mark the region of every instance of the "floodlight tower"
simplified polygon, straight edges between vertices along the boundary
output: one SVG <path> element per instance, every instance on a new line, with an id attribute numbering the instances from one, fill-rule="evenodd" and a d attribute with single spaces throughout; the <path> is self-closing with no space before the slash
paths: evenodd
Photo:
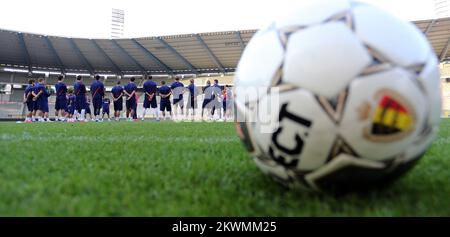
<path id="1" fill-rule="evenodd" d="M 450 0 L 434 0 L 434 6 L 435 14 L 436 18 L 441 18 L 450 17 Z"/>
<path id="2" fill-rule="evenodd" d="M 123 38 L 124 34 L 124 26 L 125 14 L 124 10 L 112 8 L 111 27 L 111 38 L 114 39 Z"/>

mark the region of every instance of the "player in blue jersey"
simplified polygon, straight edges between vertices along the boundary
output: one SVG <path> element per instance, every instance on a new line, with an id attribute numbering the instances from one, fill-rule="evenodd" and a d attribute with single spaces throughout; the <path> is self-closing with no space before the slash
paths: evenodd
<path id="1" fill-rule="evenodd" d="M 178 116 L 179 114 L 183 115 L 184 103 L 183 97 L 184 89 L 184 84 L 181 83 L 179 77 L 176 77 L 175 80 L 176 81 L 172 83 L 170 87 L 172 91 L 173 97 L 173 104 L 174 116 Z M 181 113 L 178 112 L 178 108 L 180 108 Z"/>
<path id="2" fill-rule="evenodd" d="M 212 107 L 212 103 L 211 102 L 213 98 L 213 87 L 211 86 L 211 82 L 208 80 L 204 89 L 203 88 L 204 97 L 202 105 L 202 119 L 204 119 L 204 112 L 206 109 L 208 116 L 209 119 L 210 117 L 210 111 Z"/>
<path id="3" fill-rule="evenodd" d="M 48 114 L 49 110 L 48 103 L 48 98 L 50 95 L 47 90 L 46 87 L 44 78 L 40 78 L 34 89 L 33 96 L 34 96 L 33 100 L 36 101 L 37 109 L 37 113 L 38 121 L 42 122 L 45 121 L 49 122 Z"/>
<path id="4" fill-rule="evenodd" d="M 212 102 L 211 111 L 211 115 L 214 117 L 215 114 L 218 114 L 218 119 L 222 119 L 222 105 L 221 101 L 222 97 L 222 90 L 217 79 L 215 79 L 212 88 L 212 97 L 211 104 Z"/>
<path id="5" fill-rule="evenodd" d="M 92 115 L 90 107 L 91 103 L 91 102 L 90 98 L 87 98 L 85 108 L 85 119 L 86 119 L 85 121 L 94 121 Z M 89 120 L 88 119 L 89 116 Z"/>
<path id="6" fill-rule="evenodd" d="M 169 86 L 167 86 L 165 81 L 162 81 L 161 84 L 162 85 L 159 89 L 159 93 L 161 98 L 160 101 L 160 111 L 162 111 L 163 116 L 164 120 L 166 119 L 166 115 L 165 111 L 168 111 L 171 118 L 172 116 L 172 112 L 170 100 L 170 95 L 171 97 L 172 92 Z"/>
<path id="7" fill-rule="evenodd" d="M 194 119 L 196 112 L 195 114 L 197 107 L 197 102 L 198 90 L 194 83 L 194 79 L 191 79 L 190 81 L 190 85 L 188 86 L 189 96 L 187 106 L 187 115 L 191 114 L 191 119 Z M 192 113 L 188 112 L 192 110 Z"/>
<path id="8" fill-rule="evenodd" d="M 98 122 L 100 118 L 100 109 L 101 111 L 105 90 L 104 85 L 100 80 L 100 76 L 96 74 L 94 82 L 91 85 L 90 90 L 92 95 L 92 99 L 94 111 L 94 117 L 96 122 Z"/>
<path id="9" fill-rule="evenodd" d="M 120 117 L 120 114 L 123 109 L 123 100 L 124 90 L 121 84 L 120 79 L 117 83 L 117 85 L 113 87 L 111 91 L 113 99 L 114 115 L 116 121 L 119 121 Z"/>
<path id="10" fill-rule="evenodd" d="M 81 76 L 77 76 L 76 83 L 75 81 L 74 88 L 74 93 L 76 98 L 75 109 L 75 118 L 80 121 L 85 121 L 86 103 L 87 98 L 86 95 L 86 86 L 83 84 Z"/>
<path id="11" fill-rule="evenodd" d="M 156 116 L 156 120 L 159 121 L 159 113 L 157 107 L 157 100 L 156 96 L 157 88 L 157 84 L 152 80 L 152 76 L 149 76 L 148 80 L 143 84 L 144 93 L 144 101 L 143 106 L 144 110 L 142 116 L 142 121 L 144 121 L 147 110 L 151 108 L 151 110 L 154 116 Z"/>
<path id="12" fill-rule="evenodd" d="M 131 116 L 130 121 L 137 121 L 137 96 L 136 92 L 137 90 L 137 86 L 135 83 L 135 78 L 131 77 L 129 82 L 124 88 L 124 93 L 127 97 L 126 101 L 127 117 Z"/>
<path id="13" fill-rule="evenodd" d="M 223 115 L 225 120 L 229 119 L 232 117 L 233 103 L 233 98 L 232 89 L 227 86 L 226 86 L 223 91 L 222 98 L 223 96 L 223 105 L 224 115 Z"/>
<path id="14" fill-rule="evenodd" d="M 28 82 L 28 85 L 25 90 L 24 95 L 24 103 L 26 104 L 28 111 L 25 121 L 26 122 L 28 123 L 33 122 L 33 112 L 35 108 L 35 104 L 33 100 L 33 96 L 32 92 L 34 87 L 34 83 L 35 83 L 34 79 L 30 79 Z"/>
<path id="15" fill-rule="evenodd" d="M 103 99 L 102 108 L 102 122 L 106 113 L 107 117 L 108 115 L 108 121 L 110 121 L 110 100 L 109 98 L 105 98 Z"/>
<path id="16" fill-rule="evenodd" d="M 64 121 L 67 115 L 66 116 L 67 106 L 67 87 L 65 83 L 63 83 L 64 76 L 60 75 L 59 77 L 58 75 L 58 81 L 55 85 L 56 94 L 55 109 L 55 120 L 58 121 Z"/>
<path id="17" fill-rule="evenodd" d="M 36 79 L 35 83 L 32 89 L 32 97 L 34 110 L 33 115 L 34 113 L 34 121 L 37 122 L 42 121 L 43 118 L 41 117 L 39 112 L 38 111 L 38 103 L 36 95 L 38 94 L 39 90 L 38 85 L 39 87 L 39 79 L 40 78 Z"/>
<path id="18" fill-rule="evenodd" d="M 76 100 L 76 97 L 73 92 L 73 88 L 69 88 L 68 91 L 67 100 L 68 118 L 68 122 L 74 122 L 74 116 Z"/>

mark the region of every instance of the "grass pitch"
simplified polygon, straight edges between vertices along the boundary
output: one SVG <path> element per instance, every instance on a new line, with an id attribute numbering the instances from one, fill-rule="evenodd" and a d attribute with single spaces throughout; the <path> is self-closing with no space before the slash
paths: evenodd
<path id="1" fill-rule="evenodd" d="M 232 123 L 126 123 L 105 123 L 63 124 L 59 123 L 29 124 L 0 123 L 0 216 L 7 216 L 450 216 L 450 120 L 443 120 L 439 137 L 425 156 L 414 169 L 388 189 L 363 195 L 353 194 L 338 198 L 326 195 L 288 190 L 282 187 L 261 173 L 248 156 L 236 134 Z"/>

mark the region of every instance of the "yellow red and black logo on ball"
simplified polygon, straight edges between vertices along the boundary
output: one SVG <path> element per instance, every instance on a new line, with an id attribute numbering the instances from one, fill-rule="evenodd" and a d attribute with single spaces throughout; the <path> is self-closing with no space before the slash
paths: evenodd
<path id="1" fill-rule="evenodd" d="M 416 121 L 415 112 L 409 102 L 405 98 L 395 91 L 385 89 L 378 92 L 375 97 L 378 102 L 374 110 L 371 118 L 372 122 L 371 126 L 365 128 L 364 135 L 367 139 L 376 142 L 389 142 L 401 140 L 410 134 L 414 130 L 414 126 Z"/>

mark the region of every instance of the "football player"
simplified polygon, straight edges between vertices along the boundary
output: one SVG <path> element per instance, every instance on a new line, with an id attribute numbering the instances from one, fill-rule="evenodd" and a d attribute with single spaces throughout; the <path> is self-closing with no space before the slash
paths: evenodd
<path id="1" fill-rule="evenodd" d="M 159 121 L 159 113 L 157 107 L 157 98 L 156 100 L 157 84 L 152 80 L 152 76 L 149 76 L 148 80 L 143 84 L 144 94 L 145 92 L 143 107 L 144 109 L 142 117 L 142 121 L 144 121 L 147 110 L 147 109 L 151 108 L 153 115 L 154 115 L 156 116 L 156 120 Z"/>
<path id="2" fill-rule="evenodd" d="M 159 90 L 160 98 L 161 96 L 160 103 L 160 111 L 162 111 L 163 116 L 164 120 L 166 119 L 166 115 L 165 111 L 168 111 L 171 118 L 172 116 L 172 112 L 170 100 L 170 97 L 172 93 L 171 89 L 167 86 L 165 81 L 162 81 L 161 84 L 162 85 Z"/>
<path id="3" fill-rule="evenodd" d="M 101 111 L 105 90 L 104 85 L 100 80 L 100 76 L 96 74 L 94 82 L 91 85 L 90 90 L 92 95 L 92 99 L 94 111 L 94 118 L 96 122 L 98 122 L 100 118 L 100 109 Z"/>
<path id="4" fill-rule="evenodd" d="M 24 95 L 24 103 L 26 104 L 28 111 L 25 121 L 26 122 L 28 123 L 33 122 L 33 113 L 35 105 L 34 101 L 33 100 L 33 96 L 32 92 L 34 87 L 34 83 L 35 83 L 34 79 L 30 79 L 28 82 L 28 85 L 25 90 Z"/>
<path id="5" fill-rule="evenodd" d="M 222 90 L 217 79 L 214 80 L 214 84 L 212 87 L 212 99 L 211 101 L 212 105 L 212 109 L 211 114 L 214 118 L 214 116 L 217 110 L 218 116 L 216 116 L 219 120 L 223 117 L 222 116 L 221 112 L 222 108 L 221 98 L 222 94 Z"/>
<path id="6" fill-rule="evenodd" d="M 121 84 L 120 79 L 117 83 L 117 85 L 113 87 L 111 92 L 112 94 L 113 99 L 114 115 L 116 121 L 119 121 L 120 117 L 120 114 L 123 109 L 123 100 L 124 90 Z"/>
<path id="7" fill-rule="evenodd" d="M 226 87 L 224 88 L 223 97 L 223 104 L 224 116 L 225 120 L 232 118 L 233 102 L 233 98 L 232 89 L 228 87 Z"/>
<path id="8" fill-rule="evenodd" d="M 50 122 L 48 115 L 49 110 L 48 105 L 48 98 L 50 95 L 48 92 L 46 87 L 44 78 L 38 78 L 38 83 L 35 87 L 33 94 L 34 97 L 33 100 L 36 101 L 37 109 L 37 115 L 38 119 L 41 123 L 45 121 Z"/>
<path id="9" fill-rule="evenodd" d="M 124 88 L 124 93 L 127 97 L 126 101 L 127 117 L 127 119 L 130 115 L 131 117 L 129 121 L 137 121 L 137 95 L 136 96 L 137 87 L 135 83 L 135 78 L 131 77 L 129 82 Z"/>
<path id="10" fill-rule="evenodd" d="M 191 119 L 194 119 L 195 115 L 195 112 L 197 108 L 197 99 L 198 91 L 194 83 L 194 79 L 191 79 L 190 81 L 190 85 L 188 86 L 189 96 L 187 107 L 187 112 L 186 112 L 188 115 L 191 114 Z M 188 112 L 192 110 L 192 114 Z"/>
<path id="11" fill-rule="evenodd" d="M 94 121 L 92 115 L 90 108 L 91 100 L 88 98 L 87 97 L 85 108 L 85 114 L 86 120 L 84 121 L 88 121 L 88 114 L 89 116 L 89 121 Z M 98 120 L 97 121 L 98 123 Z"/>
<path id="12" fill-rule="evenodd" d="M 62 75 L 58 76 L 58 81 L 55 85 L 56 94 L 55 109 L 55 121 L 64 121 L 67 115 L 66 116 L 67 106 L 67 87 L 65 83 L 63 81 L 64 77 L 65 76 Z"/>
<path id="13" fill-rule="evenodd" d="M 207 113 L 210 114 L 210 110 L 212 106 L 212 104 L 211 102 L 213 98 L 213 89 L 211 86 L 211 82 L 208 80 L 204 89 L 203 88 L 204 97 L 202 107 L 202 119 L 204 119 L 204 112 L 206 109 Z M 208 119 L 209 118 L 211 117 L 208 115 Z"/>
<path id="14" fill-rule="evenodd" d="M 176 81 L 172 83 L 170 87 L 172 91 L 173 97 L 173 104 L 174 116 L 176 116 L 176 118 L 180 113 L 183 117 L 184 102 L 183 98 L 184 88 L 184 84 L 181 83 L 179 77 L 176 77 L 175 80 Z M 178 111 L 179 108 L 181 112 L 179 113 L 179 109 Z"/>
<path id="15" fill-rule="evenodd" d="M 107 117 L 108 115 L 108 121 L 112 121 L 110 119 L 110 100 L 109 98 L 105 98 L 103 99 L 102 110 L 102 122 L 106 113 Z"/>
<path id="16" fill-rule="evenodd" d="M 76 83 L 75 81 L 74 88 L 74 93 L 76 98 L 75 109 L 75 116 L 77 120 L 84 122 L 85 121 L 86 103 L 87 105 L 86 99 L 87 101 L 86 92 L 86 86 L 83 84 L 81 76 L 77 76 Z"/>
<path id="17" fill-rule="evenodd" d="M 67 99 L 68 105 L 67 103 L 68 113 L 68 121 L 70 122 L 74 122 L 74 114 L 76 101 L 76 97 L 73 92 L 73 88 L 69 88 L 68 91 Z"/>

